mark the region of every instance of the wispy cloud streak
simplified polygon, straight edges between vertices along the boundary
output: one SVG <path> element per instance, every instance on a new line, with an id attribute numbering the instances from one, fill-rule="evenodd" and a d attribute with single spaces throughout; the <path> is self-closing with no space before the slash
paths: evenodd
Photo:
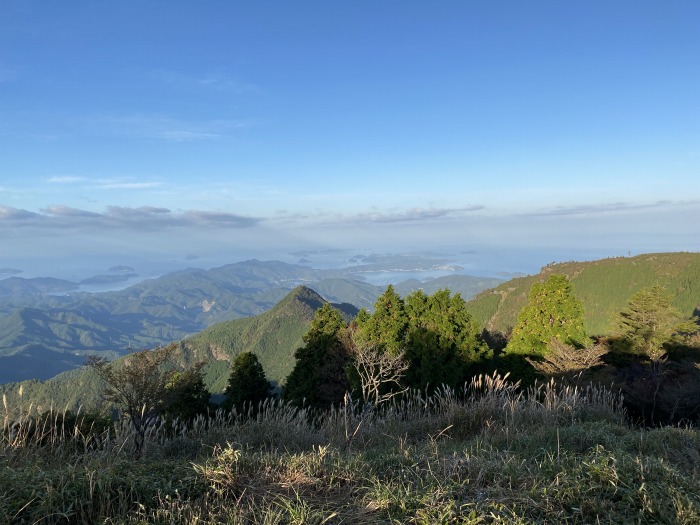
<path id="1" fill-rule="evenodd" d="M 255 84 L 237 81 L 220 72 L 216 72 L 199 76 L 191 75 L 187 75 L 169 70 L 157 69 L 147 75 L 151 80 L 177 88 L 184 89 L 203 89 L 219 91 L 223 91 L 236 94 L 241 94 L 257 92 L 259 89 Z"/>
<path id="2" fill-rule="evenodd" d="M 664 209 L 676 206 L 700 205 L 700 201 L 684 201 L 674 202 L 665 200 L 651 203 L 628 203 L 624 202 L 606 203 L 591 205 L 585 205 L 565 207 L 558 207 L 521 214 L 523 216 L 541 217 L 556 216 L 593 216 L 604 215 L 612 213 L 626 213 L 657 209 Z"/>
<path id="3" fill-rule="evenodd" d="M 125 137 L 142 138 L 174 142 L 188 142 L 219 139 L 227 137 L 234 130 L 247 128 L 253 125 L 251 121 L 222 119 L 201 121 L 184 120 L 164 115 L 152 114 L 120 114 L 115 115 L 98 115 L 77 120 L 74 125 L 78 128 L 84 128 L 92 133 L 104 135 L 115 135 Z"/>
<path id="4" fill-rule="evenodd" d="M 50 184 L 73 184 L 85 181 L 86 180 L 84 177 L 76 176 L 52 176 L 45 180 Z"/>
<path id="5" fill-rule="evenodd" d="M 355 216 L 354 220 L 358 222 L 399 223 L 402 222 L 408 222 L 423 221 L 464 214 L 484 210 L 484 206 L 473 206 L 462 208 L 413 208 L 405 211 L 387 212 L 374 212 Z"/>
<path id="6" fill-rule="evenodd" d="M 48 229 L 63 229 L 67 228 L 80 229 L 131 229 L 139 231 L 179 228 L 249 228 L 258 224 L 263 219 L 230 213 L 195 210 L 176 212 L 163 208 L 146 206 L 133 208 L 129 207 L 109 206 L 105 211 L 100 213 L 61 205 L 55 205 L 43 209 L 38 213 L 10 207 L 0 206 L 0 228 L 34 227 Z"/>
<path id="7" fill-rule="evenodd" d="M 102 182 L 95 185 L 96 188 L 103 189 L 146 189 L 159 187 L 164 184 L 160 182 Z"/>
<path id="8" fill-rule="evenodd" d="M 479 205 L 457 208 L 416 207 L 404 210 L 393 209 L 385 210 L 372 210 L 367 212 L 351 213 L 344 214 L 321 211 L 314 213 L 291 213 L 283 211 L 278 212 L 277 220 L 284 221 L 309 221 L 352 224 L 357 225 L 377 223 L 384 223 L 388 224 L 396 223 L 424 222 L 451 217 L 458 217 L 484 210 L 485 206 Z"/>

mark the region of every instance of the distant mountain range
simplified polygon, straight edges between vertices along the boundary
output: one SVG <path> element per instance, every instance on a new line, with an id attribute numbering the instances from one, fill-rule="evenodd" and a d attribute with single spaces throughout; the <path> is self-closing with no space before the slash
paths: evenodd
<path id="1" fill-rule="evenodd" d="M 198 362 L 207 362 L 203 370 L 207 386 L 213 393 L 222 392 L 230 374 L 230 362 L 239 352 L 250 351 L 255 352 L 265 370 L 268 380 L 281 384 L 294 366 L 294 351 L 303 344 L 302 337 L 309 329 L 316 310 L 325 303 L 322 297 L 309 288 L 301 286 L 294 289 L 275 306 L 260 315 L 219 323 L 181 342 L 170 357 L 172 366 L 184 366 Z M 0 393 L 5 395 L 10 407 L 33 405 L 40 412 L 53 407 L 62 410 L 66 408 L 73 410 L 98 408 L 103 385 L 91 369 L 84 367 L 62 373 L 44 382 L 33 380 L 0 385 Z M 350 319 L 356 315 L 357 308 L 347 305 L 337 305 Z"/>
<path id="2" fill-rule="evenodd" d="M 9 277 L 0 281 L 0 383 L 34 379 L 47 379 L 84 363 L 86 354 L 99 353 L 111 359 L 135 349 L 148 348 L 182 339 L 217 323 L 257 315 L 271 308 L 296 286 L 306 284 L 329 301 L 370 308 L 385 289 L 357 279 L 354 268 L 323 270 L 275 261 L 250 260 L 208 270 L 190 269 L 171 273 L 156 279 L 146 280 L 120 291 L 97 293 L 78 292 L 78 284 L 58 279 Z M 487 288 L 495 286 L 500 280 L 457 275 L 423 281 L 413 279 L 397 284 L 397 290 L 404 294 L 421 287 L 429 292 L 448 287 L 466 299 Z M 419 259 L 405 259 L 406 266 L 411 269 L 428 263 Z M 133 268 L 119 267 L 120 274 L 108 278 L 126 276 Z M 403 268 L 394 260 L 389 260 L 383 268 Z"/>
<path id="3" fill-rule="evenodd" d="M 290 291 L 279 286 L 281 282 L 290 283 L 290 276 L 299 271 L 308 279 L 316 270 L 277 263 L 250 261 L 208 271 L 180 272 L 137 289 L 120 292 L 146 304 L 133 309 L 143 315 L 148 312 L 180 312 L 154 295 L 150 300 L 145 292 L 164 294 L 168 289 L 172 301 L 190 299 L 203 320 L 211 312 L 212 320 L 218 316 L 215 299 L 208 299 L 208 311 L 193 290 L 214 291 L 212 280 L 238 275 L 238 281 L 230 286 L 246 290 L 239 307 L 264 308 L 264 313 L 214 324 L 188 337 L 168 339 L 183 339 L 171 359 L 181 365 L 202 361 L 207 363 L 204 369 L 207 386 L 214 393 L 223 392 L 230 370 L 230 360 L 240 352 L 251 351 L 257 354 L 269 379 L 282 384 L 294 365 L 294 351 L 303 344 L 302 337 L 308 330 L 315 311 L 331 296 L 331 302 L 339 303 L 338 298 L 350 296 L 360 303 L 372 302 L 384 289 L 361 282 L 337 277 L 326 277 L 314 283 L 321 294 L 307 286 L 298 286 Z M 674 297 L 674 304 L 688 317 L 700 309 L 700 254 L 674 253 L 547 265 L 536 275 L 513 279 L 481 293 L 468 302 L 469 311 L 487 328 L 506 332 L 514 325 L 519 309 L 527 303 L 528 291 L 534 282 L 543 281 L 553 273 L 568 275 L 575 294 L 584 304 L 587 331 L 594 336 L 612 333 L 614 315 L 625 307 L 630 296 L 639 290 L 659 283 Z M 0 393 L 6 395 L 10 406 L 32 405 L 46 409 L 51 403 L 60 408 L 94 408 L 99 401 L 100 383 L 90 369 L 82 368 L 65 372 L 44 382 L 34 380 L 0 386 Z M 72 323 L 89 323 L 87 319 L 62 318 L 55 312 L 58 322 L 52 327 L 51 316 L 39 310 L 26 309 L 17 313 L 0 328 L 0 335 L 17 323 L 49 342 L 56 331 L 66 343 L 96 331 L 103 337 L 109 336 L 87 324 L 81 327 Z M 424 283 L 408 281 L 395 286 L 402 293 L 407 293 L 421 286 L 428 294 L 450 285 L 475 286 L 469 278 L 453 276 Z M 0 358 L 0 366 L 12 358 L 51 360 L 40 349 Z M 349 320 L 356 314 L 357 308 L 350 304 L 338 304 Z M 175 291 L 166 285 L 171 278 L 184 287 Z M 161 329 L 173 319 L 163 315 Z M 278 287 L 269 284 L 274 274 Z M 265 309 L 266 300 L 275 303 Z M 60 355 L 75 356 L 70 351 Z M 251 297 L 261 300 L 257 304 Z"/>

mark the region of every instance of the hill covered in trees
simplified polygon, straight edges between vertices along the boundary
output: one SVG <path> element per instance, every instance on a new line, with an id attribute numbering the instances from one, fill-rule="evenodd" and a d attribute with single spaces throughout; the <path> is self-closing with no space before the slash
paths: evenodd
<path id="1" fill-rule="evenodd" d="M 529 291 L 534 283 L 543 282 L 552 274 L 562 274 L 570 280 L 574 295 L 581 301 L 584 311 L 584 327 L 590 335 L 611 335 L 615 329 L 615 315 L 624 308 L 629 298 L 638 291 L 658 285 L 672 295 L 673 304 L 682 312 L 689 316 L 700 307 L 700 253 L 659 253 L 627 257 L 611 258 L 588 262 L 553 263 L 543 267 L 539 274 L 513 279 L 481 293 L 469 302 L 468 308 L 477 320 L 490 331 L 509 333 L 515 325 L 518 314 L 527 303 Z"/>
<path id="2" fill-rule="evenodd" d="M 299 286 L 268 312 L 256 317 L 223 323 L 166 348 L 136 353 L 111 363 L 96 358 L 80 373 L 72 371 L 38 398 L 34 396 L 50 383 L 17 385 L 4 392 L 0 453 L 0 482 L 13 488 L 0 503 L 0 518 L 10 522 L 53 523 L 115 520 L 120 523 L 165 522 L 325 523 L 600 522 L 698 523 L 700 513 L 696 424 L 700 415 L 700 321 L 681 310 L 683 287 L 669 288 L 656 283 L 631 292 L 610 319 L 611 336 L 593 338 L 584 325 L 585 307 L 567 274 L 546 271 L 531 283 L 505 346 L 479 324 L 462 298 L 444 289 L 429 295 L 419 290 L 403 297 L 390 286 L 380 295 L 371 311 L 331 305 L 310 289 Z M 71 388 L 114 403 L 122 417 L 116 423 L 88 409 L 82 415 L 49 409 L 47 398 L 69 393 Z M 208 390 L 228 379 L 222 411 L 211 413 Z M 284 379 L 281 399 L 272 397 L 262 360 Z M 665 274 L 675 283 L 690 265 L 679 265 Z"/>
<path id="3" fill-rule="evenodd" d="M 219 393 L 223 391 L 230 373 L 230 363 L 236 355 L 245 352 L 253 352 L 259 357 L 269 379 L 275 382 L 282 382 L 292 369 L 294 352 L 302 343 L 303 336 L 308 330 L 315 313 L 325 302 L 317 293 L 307 287 L 297 287 L 271 309 L 256 316 L 219 323 L 191 337 L 181 340 L 170 354 L 169 365 L 177 367 L 186 367 L 199 362 L 205 363 L 203 370 L 207 388 L 212 392 Z M 80 406 L 94 408 L 99 404 L 103 386 L 90 368 L 83 367 L 60 374 L 46 381 L 31 380 L 0 385 L 0 390 L 9 400 L 11 405 L 33 405 L 38 411 L 47 410 L 51 406 L 75 410 Z M 351 317 L 358 311 L 350 305 L 337 305 Z"/>
<path id="4" fill-rule="evenodd" d="M 360 280 L 358 272 L 373 269 L 363 265 L 336 270 L 323 270 L 275 261 L 250 260 L 207 270 L 191 269 L 171 273 L 156 279 L 147 280 L 120 291 L 98 293 L 70 292 L 69 283 L 52 279 L 24 279 L 17 277 L 0 280 L 0 383 L 14 382 L 26 379 L 48 379 L 61 372 L 79 367 L 88 355 L 95 354 L 112 359 L 138 349 L 150 348 L 182 339 L 220 322 L 254 316 L 269 310 L 295 287 L 304 284 L 314 289 L 329 301 L 369 308 L 384 289 Z M 469 297 L 482 290 L 495 285 L 500 281 L 454 274 L 449 282 Z M 403 289 L 433 288 L 442 282 L 437 279 L 425 281 L 412 280 L 403 285 Z M 392 260 L 390 268 L 400 263 Z M 412 258 L 406 263 L 417 264 Z"/>
<path id="5" fill-rule="evenodd" d="M 271 382 L 282 387 L 295 367 L 296 350 L 306 348 L 317 364 L 328 351 L 340 351 L 336 377 L 329 379 L 341 393 L 328 403 L 337 403 L 356 378 L 345 377 L 351 358 L 360 347 L 403 357 L 409 365 L 401 384 L 411 388 L 437 388 L 443 382 L 455 387 L 476 372 L 506 371 L 523 380 L 532 381 L 547 368 L 551 354 L 550 342 L 558 340 L 557 359 L 569 360 L 568 364 L 557 363 L 551 374 L 558 376 L 577 370 L 605 384 L 642 385 L 649 390 L 663 376 L 668 385 L 672 374 L 684 405 L 692 404 L 695 394 L 694 358 L 687 351 L 675 352 L 675 322 L 691 316 L 697 305 L 699 254 L 654 254 L 645 256 L 546 266 L 540 274 L 510 281 L 467 302 L 445 290 L 431 294 L 413 292 L 402 298 L 392 286 L 384 292 L 370 310 L 357 311 L 352 305 L 340 305 L 342 321 L 315 321 L 315 314 L 327 301 L 307 287 L 296 288 L 265 314 L 218 323 L 194 335 L 180 339 L 170 357 L 173 366 L 186 367 L 201 362 L 206 387 L 213 393 L 221 393 L 227 384 L 232 359 L 244 352 L 254 352 Z M 38 381 L 11 384 L 0 387 L 14 403 L 29 403 L 46 408 L 51 401 L 62 407 L 94 406 L 101 392 L 89 370 L 67 372 L 42 383 Z M 651 303 L 662 304 L 668 296 L 668 307 L 679 311 L 669 317 L 666 339 L 652 345 L 658 354 L 672 359 L 660 377 L 652 368 L 661 362 L 645 346 L 643 334 L 620 339 L 620 317 L 636 294 L 653 288 L 659 291 Z M 348 286 L 369 298 L 371 290 L 366 283 L 360 287 L 336 277 L 319 280 L 328 295 L 343 296 Z M 590 337 L 605 334 L 614 337 L 590 350 L 598 356 L 576 367 L 578 348 L 587 348 L 595 343 Z M 335 327 L 326 335 L 332 339 L 307 340 L 312 321 Z M 497 334 L 500 327 L 509 335 L 514 326 L 513 338 Z M 298 382 L 310 384 L 317 380 L 302 377 Z M 673 398 L 672 388 L 665 395 Z M 640 390 L 634 397 L 644 398 Z"/>

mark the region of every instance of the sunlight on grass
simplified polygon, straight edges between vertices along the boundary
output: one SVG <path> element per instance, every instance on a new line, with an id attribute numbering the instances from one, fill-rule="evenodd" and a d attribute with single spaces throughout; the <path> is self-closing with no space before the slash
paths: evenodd
<path id="1" fill-rule="evenodd" d="M 128 426 L 106 428 L 61 424 L 67 417 L 39 421 L 25 416 L 16 420 L 4 417 L 0 454 L 0 523 L 216 524 L 543 523 L 700 523 L 699 438 L 696 430 L 669 427 L 644 431 L 627 425 L 619 396 L 599 388 L 560 388 L 552 382 L 525 391 L 498 375 L 476 378 L 461 391 L 442 390 L 427 398 L 416 392 L 366 416 L 353 401 L 322 414 L 299 410 L 275 401 L 266 401 L 254 417 L 222 413 L 200 418 L 188 425 L 159 423 L 149 430 L 144 457 L 134 461 Z"/>

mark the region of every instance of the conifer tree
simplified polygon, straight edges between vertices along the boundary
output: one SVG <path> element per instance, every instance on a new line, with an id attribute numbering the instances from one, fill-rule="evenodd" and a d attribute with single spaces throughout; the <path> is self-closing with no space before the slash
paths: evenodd
<path id="1" fill-rule="evenodd" d="M 408 326 L 408 320 L 403 299 L 396 293 L 392 285 L 389 285 L 386 290 L 376 301 L 374 307 L 374 312 L 370 315 L 363 311 L 358 316 L 355 322 L 355 328 L 354 338 L 358 346 L 378 348 L 377 350 L 386 351 L 392 354 L 397 354 L 404 350 Z"/>
<path id="2" fill-rule="evenodd" d="M 491 355 L 487 345 L 480 339 L 480 328 L 466 308 L 466 304 L 458 293 L 451 297 L 449 290 L 441 290 L 428 297 L 421 291 L 414 292 L 405 299 L 405 308 L 408 319 L 408 332 L 406 346 L 406 356 L 409 362 L 409 368 L 406 374 L 406 384 L 413 388 L 438 387 L 443 384 L 454 387 L 458 386 L 468 378 L 470 371 L 475 371 L 477 366 Z"/>
<path id="3" fill-rule="evenodd" d="M 679 341 L 683 334 L 689 335 L 698 332 L 697 317 L 689 319 L 683 316 L 681 312 L 673 307 L 671 296 L 665 293 L 664 289 L 658 285 L 651 288 L 639 291 L 630 298 L 627 308 L 620 313 L 618 319 L 618 330 L 623 339 L 632 350 L 643 354 L 656 363 L 665 355 L 667 345 L 675 341 Z"/>
<path id="4" fill-rule="evenodd" d="M 350 361 L 351 340 L 341 313 L 327 302 L 316 313 L 310 329 L 304 336 L 304 346 L 296 350 L 295 355 L 296 363 L 286 382 L 283 393 L 285 399 L 299 406 L 306 405 L 325 409 L 336 403 L 340 403 L 349 387 L 346 371 Z"/>
<path id="5" fill-rule="evenodd" d="M 225 392 L 225 399 L 221 406 L 229 410 L 235 407 L 239 413 L 245 410 L 246 404 L 254 409 L 263 401 L 270 396 L 272 388 L 265 375 L 263 368 L 256 355 L 251 352 L 242 352 L 236 356 Z"/>
<path id="6" fill-rule="evenodd" d="M 510 340 L 506 348 L 506 353 L 517 354 L 544 355 L 547 351 L 547 346 L 553 339 L 578 347 L 584 347 L 588 339 L 584 329 L 582 303 L 574 297 L 570 281 L 563 275 L 553 274 L 543 283 L 535 283 L 529 293 L 529 304 L 520 311 Z"/>

